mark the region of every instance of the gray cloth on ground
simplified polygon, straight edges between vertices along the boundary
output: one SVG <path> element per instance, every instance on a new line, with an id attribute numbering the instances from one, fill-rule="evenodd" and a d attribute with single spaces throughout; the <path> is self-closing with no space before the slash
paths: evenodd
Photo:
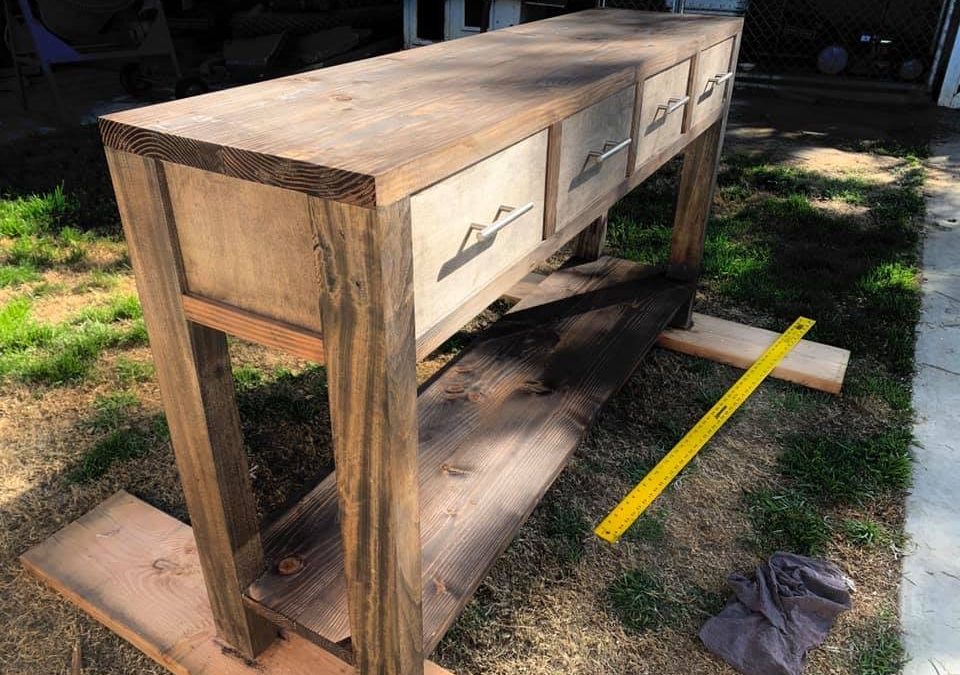
<path id="1" fill-rule="evenodd" d="M 775 554 L 765 563 L 757 567 L 755 582 L 736 574 L 729 577 L 735 596 L 718 615 L 709 619 L 702 627 L 699 636 L 708 649 L 745 675 L 798 675 L 802 672 L 807 652 L 821 643 L 839 614 L 851 608 L 850 591 L 852 584 L 837 566 L 826 561 L 783 552 Z"/>

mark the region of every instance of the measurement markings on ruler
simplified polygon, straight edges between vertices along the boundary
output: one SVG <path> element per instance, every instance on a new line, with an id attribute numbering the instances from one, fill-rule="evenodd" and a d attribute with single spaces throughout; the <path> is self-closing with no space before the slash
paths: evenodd
<path id="1" fill-rule="evenodd" d="M 607 516 L 595 529 L 595 533 L 601 538 L 611 543 L 615 543 L 735 412 L 813 326 L 816 322 L 801 316 L 772 344 L 697 423 Z"/>

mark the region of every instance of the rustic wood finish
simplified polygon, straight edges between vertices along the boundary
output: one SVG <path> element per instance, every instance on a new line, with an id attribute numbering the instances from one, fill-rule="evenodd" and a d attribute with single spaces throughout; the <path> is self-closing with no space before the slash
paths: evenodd
<path id="1" fill-rule="evenodd" d="M 687 149 L 684 157 L 680 180 L 678 201 L 672 234 L 668 273 L 671 278 L 689 280 L 698 278 L 701 270 L 706 228 L 714 190 L 716 169 L 719 159 L 722 122 L 718 120 Z M 675 317 L 674 325 L 683 329 L 691 325 L 692 302 Z"/>
<path id="2" fill-rule="evenodd" d="M 121 490 L 90 512 L 21 556 L 21 561 L 28 571 L 176 675 L 356 675 L 353 667 L 306 640 L 289 634 L 276 641 L 252 663 L 230 651 L 216 636 L 210 601 L 201 574 L 197 546 L 191 527 Z M 447 670 L 427 661 L 424 675 L 451 675 Z"/>
<path id="3" fill-rule="evenodd" d="M 417 478 L 416 386 L 413 293 L 413 264 L 409 204 L 405 202 L 376 210 L 313 199 L 311 209 L 322 287 L 321 312 L 325 329 L 331 417 L 334 444 L 342 553 L 356 666 L 362 675 L 415 675 L 422 672 L 421 560 Z"/>
<path id="4" fill-rule="evenodd" d="M 323 339 L 321 334 L 235 308 L 216 301 L 184 294 L 182 301 L 185 316 L 192 321 L 256 343 L 282 350 L 292 355 L 318 363 L 324 363 Z"/>
<path id="5" fill-rule="evenodd" d="M 674 312 L 692 292 L 688 284 L 671 282 L 633 263 L 607 258 L 553 274 L 463 355 L 446 367 L 423 391 L 418 399 L 420 512 L 422 526 L 424 651 L 432 649 L 455 619 L 498 555 L 502 552 L 566 462 L 603 402 L 621 386 Z M 271 561 L 294 556 L 306 562 L 298 575 L 285 576 L 272 569 L 249 588 L 250 604 L 287 617 L 322 641 L 338 642 L 351 636 L 343 577 L 334 486 L 338 479 L 331 476 L 264 533 L 267 554 Z M 527 345 L 541 342 L 544 348 L 530 350 Z"/>
<path id="6" fill-rule="evenodd" d="M 466 43 L 454 41 L 191 98 L 105 116 L 101 125 L 104 141 L 110 147 L 251 181 L 266 183 L 320 197 L 359 205 L 388 204 L 409 195 L 636 82 L 740 31 L 741 20 L 715 17 L 683 17 L 623 10 L 593 10 L 473 36 Z"/>
<path id="7" fill-rule="evenodd" d="M 572 253 L 573 257 L 586 261 L 595 260 L 601 256 L 606 239 L 608 220 L 608 214 L 604 214 L 591 223 L 587 228 L 582 231 L 572 243 Z"/>
<path id="8" fill-rule="evenodd" d="M 438 671 L 425 660 L 567 460 L 603 402 L 621 385 L 669 321 L 689 317 L 731 85 L 727 83 L 697 103 L 694 91 L 723 60 L 734 68 L 741 20 L 613 10 L 591 10 L 447 43 L 106 116 L 101 126 L 150 335 L 193 530 L 175 526 L 123 497 L 90 515 L 98 522 L 118 511 L 151 527 L 170 527 L 178 547 L 195 541 L 207 588 L 158 605 L 164 616 L 199 617 L 203 601 L 223 640 L 248 657 L 266 651 L 255 666 L 265 672 L 303 673 L 316 648 L 296 639 L 303 635 L 324 648 L 311 672 L 333 675 L 419 675 Z M 225 332 L 327 365 L 336 471 L 261 534 L 256 519 L 232 384 Z M 89 544 L 88 531 L 76 528 L 24 562 L 93 613 L 115 614 L 106 622 L 177 672 L 244 674 L 213 653 L 206 627 L 191 642 L 165 621 L 144 616 L 124 584 L 93 598 L 89 589 L 120 569 L 112 560 L 126 554 L 134 567 L 147 555 L 135 523 L 94 559 L 103 571 L 59 568 L 48 558 Z M 667 274 L 601 256 L 609 208 L 667 161 L 687 150 Z M 415 364 L 570 241 L 574 256 L 594 262 L 564 268 L 528 292 L 512 311 L 417 393 Z M 658 123 L 657 106 L 687 94 L 692 102 Z M 477 228 L 519 209 L 495 234 L 479 237 Z M 590 158 L 630 136 L 631 142 L 598 163 Z M 158 555 L 173 551 L 166 539 L 157 538 Z M 278 625 L 289 640 L 271 646 Z"/>
<path id="9" fill-rule="evenodd" d="M 181 306 L 182 289 L 164 176 L 156 161 L 108 149 L 107 157 L 139 292 L 184 493 L 199 546 L 201 562 L 218 632 L 234 647 L 253 658 L 276 637 L 273 625 L 245 609 L 240 592 L 262 571 L 263 562 L 259 531 L 237 412 L 225 336 L 221 332 L 188 322 Z"/>
<path id="10" fill-rule="evenodd" d="M 779 333 L 694 312 L 692 328 L 688 329 L 667 328 L 656 340 L 660 347 L 746 369 L 775 341 Z M 771 377 L 781 379 L 833 394 L 840 394 L 850 356 L 849 350 L 803 339 L 771 373 Z M 547 277 L 542 274 L 530 273 L 505 293 L 504 298 L 517 302 L 534 293 L 536 289 Z"/>

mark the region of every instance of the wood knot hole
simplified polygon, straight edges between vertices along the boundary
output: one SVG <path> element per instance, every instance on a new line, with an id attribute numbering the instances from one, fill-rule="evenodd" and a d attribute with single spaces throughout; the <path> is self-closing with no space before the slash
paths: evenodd
<path id="1" fill-rule="evenodd" d="M 289 556 L 280 560 L 277 565 L 277 570 L 280 575 L 285 576 L 291 576 L 301 571 L 304 566 L 303 560 L 298 556 Z"/>

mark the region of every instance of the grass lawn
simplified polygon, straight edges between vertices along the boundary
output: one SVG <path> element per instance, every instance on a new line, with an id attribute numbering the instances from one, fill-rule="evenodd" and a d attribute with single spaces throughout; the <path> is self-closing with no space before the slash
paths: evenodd
<path id="1" fill-rule="evenodd" d="M 695 631 L 726 602 L 725 577 L 747 572 L 776 549 L 822 555 L 840 564 L 856 582 L 855 609 L 843 616 L 823 648 L 813 653 L 807 673 L 894 674 L 903 656 L 898 637 L 897 598 L 904 490 L 908 487 L 914 330 L 919 312 L 918 249 L 922 228 L 923 161 L 903 150 L 891 153 L 856 146 L 825 149 L 802 139 L 759 143 L 733 140 L 726 146 L 696 310 L 780 331 L 801 314 L 818 320 L 810 338 L 853 350 L 843 396 L 836 397 L 769 380 L 619 543 L 609 547 L 590 530 L 740 375 L 735 368 L 656 349 L 610 405 L 434 656 L 458 674 L 579 673 L 586 675 L 732 673 L 698 645 Z M 6 599 L 0 617 L 0 672 L 30 675 L 64 672 L 75 641 L 82 645 L 87 672 L 160 674 L 163 670 L 21 572 L 15 557 L 122 487 L 186 520 L 144 328 L 101 152 L 92 128 L 22 142 L 9 151 L 17 166 L 0 168 L 0 587 Z M 332 468 L 324 369 L 238 341 L 231 341 L 235 380 L 259 511 L 265 518 L 293 501 Z M 660 262 L 668 246 L 678 164 L 665 167 L 611 211 L 609 253 L 644 262 Z M 481 325 L 506 307 L 499 303 L 419 367 L 423 380 L 447 362 Z"/>

